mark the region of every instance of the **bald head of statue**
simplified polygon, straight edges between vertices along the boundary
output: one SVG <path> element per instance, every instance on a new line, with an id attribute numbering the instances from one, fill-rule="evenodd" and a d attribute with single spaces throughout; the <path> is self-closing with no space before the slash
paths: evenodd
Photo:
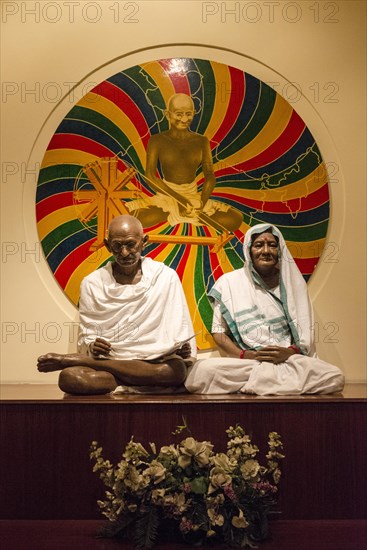
<path id="1" fill-rule="evenodd" d="M 170 129 L 177 131 L 188 131 L 190 125 L 194 117 L 195 113 L 194 103 L 192 99 L 189 95 L 181 93 L 176 93 L 170 97 L 165 114 L 170 124 Z"/>
<path id="2" fill-rule="evenodd" d="M 142 237 L 144 232 L 143 227 L 141 223 L 137 218 L 130 215 L 122 215 L 113 219 L 109 225 L 108 230 L 108 238 L 110 239 L 113 234 L 121 232 L 134 232 Z"/>
<path id="3" fill-rule="evenodd" d="M 108 235 L 104 242 L 107 249 L 114 257 L 115 263 L 120 273 L 126 274 L 130 274 L 139 270 L 141 265 L 141 258 L 142 252 L 145 247 L 148 240 L 148 236 L 144 235 L 143 226 L 137 218 L 129 215 L 121 215 L 112 220 L 108 228 Z"/>
<path id="4" fill-rule="evenodd" d="M 172 111 L 179 108 L 184 109 L 188 109 L 194 111 L 194 103 L 192 99 L 189 95 L 182 93 L 175 93 L 169 99 L 167 107 L 168 111 Z"/>

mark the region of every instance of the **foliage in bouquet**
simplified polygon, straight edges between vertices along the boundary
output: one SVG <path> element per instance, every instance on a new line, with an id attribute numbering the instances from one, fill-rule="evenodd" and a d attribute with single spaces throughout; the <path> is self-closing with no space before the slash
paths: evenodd
<path id="1" fill-rule="evenodd" d="M 101 511 L 109 520 L 108 526 L 102 530 L 101 536 L 127 536 L 133 540 L 137 548 L 152 548 L 158 537 L 160 525 L 170 523 L 176 525 L 181 536 L 191 544 L 201 544 L 208 540 L 225 542 L 230 547 L 253 546 L 253 542 L 266 538 L 268 514 L 276 507 L 276 493 L 281 474 L 279 462 L 284 456 L 281 438 L 275 431 L 269 434 L 265 467 L 256 459 L 259 449 L 239 425 L 227 429 L 228 440 L 226 453 L 214 453 L 212 444 L 207 441 L 199 442 L 190 436 L 175 445 L 162 446 L 157 452 L 155 443 L 151 443 L 149 452 L 132 437 L 125 449 L 120 462 L 115 466 L 103 458 L 102 451 L 97 442 L 92 442 L 90 456 L 95 462 L 93 471 L 97 472 L 107 488 L 105 501 L 97 501 Z"/>

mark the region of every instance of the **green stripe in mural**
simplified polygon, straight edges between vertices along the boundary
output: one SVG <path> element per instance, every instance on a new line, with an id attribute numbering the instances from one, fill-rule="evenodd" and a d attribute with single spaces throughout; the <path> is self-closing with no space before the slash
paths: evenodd
<path id="1" fill-rule="evenodd" d="M 241 149 L 249 143 L 256 137 L 267 122 L 273 110 L 276 98 L 276 92 L 271 88 L 261 83 L 260 89 L 260 93 L 257 106 L 253 116 L 246 128 L 241 131 L 236 139 L 227 147 L 217 155 L 218 159 L 224 159 L 236 153 L 240 149 Z"/>
<path id="2" fill-rule="evenodd" d="M 310 241 L 317 240 L 324 238 L 326 234 L 328 224 L 328 220 L 323 220 L 323 221 L 316 223 L 312 225 L 296 227 L 289 227 L 277 225 L 283 236 L 287 241 L 306 242 Z M 263 221 L 257 219 L 253 215 L 251 218 L 251 226 L 255 225 L 258 223 L 263 223 Z M 250 217 L 245 214 L 244 217 L 246 223 L 250 223 Z"/>
<path id="3" fill-rule="evenodd" d="M 95 219 L 83 225 L 79 220 L 76 219 L 60 225 L 50 232 L 42 241 L 42 246 L 44 253 L 46 257 L 51 253 L 53 249 L 57 246 L 65 239 L 80 231 L 85 229 L 86 226 L 91 227 L 95 226 Z"/>
<path id="4" fill-rule="evenodd" d="M 156 83 L 152 80 L 150 75 L 140 66 L 136 66 L 123 71 L 123 73 L 134 81 L 146 95 L 148 101 L 155 113 L 158 124 L 159 132 L 168 130 L 168 120 L 162 115 L 166 109 L 165 101 L 162 94 Z"/>
<path id="5" fill-rule="evenodd" d="M 236 251 L 232 246 L 231 243 L 229 243 L 225 245 L 224 249 L 227 257 L 233 269 L 239 269 L 243 264 L 243 259 Z"/>
<path id="6" fill-rule="evenodd" d="M 320 158 L 317 147 L 315 145 L 307 151 L 297 162 L 278 173 L 273 175 L 267 175 L 260 179 L 247 179 L 242 172 L 238 174 L 238 179 L 232 180 L 222 180 L 221 178 L 217 184 L 217 188 L 226 187 L 238 188 L 239 190 L 246 189 L 250 189 L 254 190 L 280 188 L 297 182 L 315 171 L 314 179 L 321 183 L 327 180 L 324 168 L 317 169 L 320 164 Z M 311 184 L 312 180 L 307 183 Z"/>
<path id="7" fill-rule="evenodd" d="M 82 167 L 83 166 L 72 164 L 59 164 L 54 166 L 45 167 L 40 170 L 38 181 L 38 186 L 49 182 L 54 180 L 69 179 L 75 179 L 78 175 Z"/>
<path id="8" fill-rule="evenodd" d="M 216 96 L 216 87 L 215 76 L 211 65 L 208 61 L 200 60 L 196 60 L 196 64 L 203 80 L 203 97 L 200 115 L 200 121 L 196 131 L 200 134 L 204 135 L 210 121 L 214 107 Z"/>
<path id="9" fill-rule="evenodd" d="M 95 126 L 116 140 L 117 144 L 119 144 L 122 150 L 128 150 L 128 154 L 130 157 L 134 166 L 142 173 L 143 169 L 135 149 L 127 137 L 125 133 L 121 131 L 117 125 L 116 125 L 103 115 L 97 112 L 84 107 L 75 106 L 68 115 L 66 119 L 86 122 Z"/>
<path id="10" fill-rule="evenodd" d="M 212 308 L 207 297 L 203 266 L 203 247 L 199 246 L 197 249 L 197 255 L 195 263 L 194 274 L 194 290 L 197 306 L 201 319 L 205 326 L 209 332 L 211 328 L 212 318 Z"/>

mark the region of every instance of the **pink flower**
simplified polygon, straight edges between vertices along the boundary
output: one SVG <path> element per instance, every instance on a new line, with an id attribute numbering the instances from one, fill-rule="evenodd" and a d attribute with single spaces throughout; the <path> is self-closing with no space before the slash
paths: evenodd
<path id="1" fill-rule="evenodd" d="M 185 494 L 186 493 L 190 493 L 191 491 L 191 484 L 189 483 L 184 483 L 182 487 L 182 488 Z"/>
<path id="2" fill-rule="evenodd" d="M 231 485 L 225 485 L 223 489 L 226 496 L 227 497 L 231 500 L 233 501 L 237 501 L 236 493 Z"/>
<path id="3" fill-rule="evenodd" d="M 181 532 L 184 533 L 188 533 L 193 527 L 193 523 L 189 520 L 187 518 L 183 517 L 180 523 L 180 525 L 179 527 Z"/>

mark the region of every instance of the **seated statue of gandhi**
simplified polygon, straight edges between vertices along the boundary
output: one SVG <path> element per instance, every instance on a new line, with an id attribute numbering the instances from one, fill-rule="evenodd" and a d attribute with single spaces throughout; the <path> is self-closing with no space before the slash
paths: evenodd
<path id="1" fill-rule="evenodd" d="M 64 392 L 74 394 L 101 394 L 113 391 L 153 393 L 178 390 L 185 380 L 187 366 L 193 363 L 196 352 L 195 339 L 191 343 L 179 344 L 185 340 L 190 339 L 194 333 L 186 301 L 180 281 L 175 271 L 162 263 L 141 255 L 148 239 L 139 220 L 129 215 L 116 217 L 110 224 L 105 246 L 115 259 L 84 278 L 81 284 L 79 307 L 80 325 L 78 353 L 72 354 L 47 353 L 38 358 L 38 370 L 43 373 L 60 370 L 59 386 Z"/>

